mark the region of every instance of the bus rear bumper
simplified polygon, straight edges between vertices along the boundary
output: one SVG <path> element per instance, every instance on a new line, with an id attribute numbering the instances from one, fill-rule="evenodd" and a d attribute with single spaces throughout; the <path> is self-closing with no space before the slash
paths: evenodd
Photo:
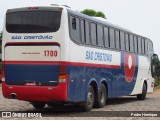
<path id="1" fill-rule="evenodd" d="M 15 99 L 27 101 L 41 101 L 45 102 L 50 101 L 60 101 L 67 102 L 67 85 L 66 83 L 62 83 L 57 86 L 24 86 L 8 85 L 4 82 L 6 81 L 2 81 L 2 92 L 4 97 L 9 99 Z M 13 97 L 14 95 L 14 98 Z"/>

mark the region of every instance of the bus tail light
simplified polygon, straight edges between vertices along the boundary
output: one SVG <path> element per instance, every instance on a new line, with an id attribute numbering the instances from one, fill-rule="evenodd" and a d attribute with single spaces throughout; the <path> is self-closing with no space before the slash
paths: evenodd
<path id="1" fill-rule="evenodd" d="M 59 83 L 65 83 L 66 81 L 66 75 L 59 75 Z"/>
<path id="2" fill-rule="evenodd" d="M 2 62 L 2 66 L 1 77 L 2 81 L 4 81 L 5 75 L 5 66 L 4 62 Z"/>
<path id="3" fill-rule="evenodd" d="M 64 64 L 60 64 L 59 78 L 59 82 L 61 83 L 65 83 L 67 78 L 66 75 L 66 70 L 67 72 L 66 67 L 66 65 Z"/>
<path id="4" fill-rule="evenodd" d="M 64 64 L 60 64 L 60 73 L 58 74 L 63 75 L 65 75 L 67 70 L 66 69 L 66 65 Z"/>

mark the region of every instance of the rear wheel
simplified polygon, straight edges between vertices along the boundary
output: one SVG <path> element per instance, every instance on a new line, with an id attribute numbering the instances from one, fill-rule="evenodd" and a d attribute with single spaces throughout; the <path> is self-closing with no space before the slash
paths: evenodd
<path id="1" fill-rule="evenodd" d="M 137 97 L 138 100 L 144 100 L 146 98 L 147 88 L 146 84 L 144 83 L 143 85 L 142 94 L 138 94 Z"/>
<path id="2" fill-rule="evenodd" d="M 32 106 L 36 109 L 43 109 L 46 104 L 45 102 L 31 102 Z"/>
<path id="3" fill-rule="evenodd" d="M 94 90 L 92 86 L 89 86 L 88 93 L 87 94 L 87 98 L 85 102 L 83 103 L 83 107 L 85 111 L 89 111 L 93 108 L 94 100 L 95 102 L 95 97 Z"/>
<path id="4" fill-rule="evenodd" d="M 96 107 L 101 108 L 105 106 L 107 97 L 107 93 L 106 88 L 104 84 L 101 84 L 100 89 L 98 93 L 98 94 L 97 98 L 98 96 L 96 103 L 95 102 Z"/>

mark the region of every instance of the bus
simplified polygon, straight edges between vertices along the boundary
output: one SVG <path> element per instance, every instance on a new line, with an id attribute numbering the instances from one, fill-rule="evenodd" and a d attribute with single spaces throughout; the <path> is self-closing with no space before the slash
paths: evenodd
<path id="1" fill-rule="evenodd" d="M 2 49 L 2 90 L 4 98 L 21 100 L 30 102 L 35 109 L 43 109 L 46 104 L 49 106 L 61 106 L 68 103 L 79 104 L 84 110 L 88 111 L 95 107 L 101 108 L 104 107 L 108 99 L 123 96 L 137 96 L 137 100 L 144 100 L 147 93 L 152 93 L 154 86 L 155 60 L 158 57 L 154 53 L 152 41 L 148 38 L 141 36 L 130 31 L 102 20 L 97 19 L 83 14 L 64 6 L 40 6 L 38 7 L 32 7 L 16 8 L 7 10 L 3 32 Z"/>

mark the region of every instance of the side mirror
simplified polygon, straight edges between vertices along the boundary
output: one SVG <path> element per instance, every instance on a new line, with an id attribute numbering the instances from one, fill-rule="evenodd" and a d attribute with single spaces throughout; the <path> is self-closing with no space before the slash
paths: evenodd
<path id="1" fill-rule="evenodd" d="M 155 63 L 158 62 L 159 63 L 158 55 L 157 54 L 153 54 L 151 58 L 151 71 L 152 77 L 155 77 L 155 70 L 158 65 L 158 64 Z"/>

